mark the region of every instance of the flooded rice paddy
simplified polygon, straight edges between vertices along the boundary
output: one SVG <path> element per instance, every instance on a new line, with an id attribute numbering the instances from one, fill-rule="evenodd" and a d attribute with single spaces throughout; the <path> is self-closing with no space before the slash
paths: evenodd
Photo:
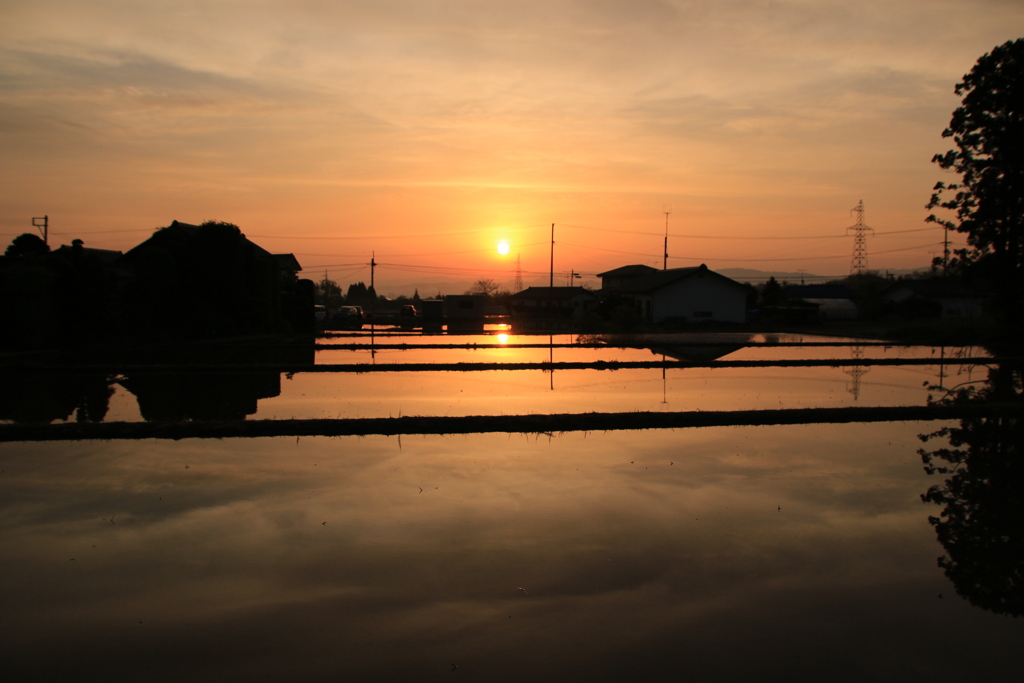
<path id="1" fill-rule="evenodd" d="M 959 423 L 927 421 L 535 434 L 431 435 L 0 443 L 0 626 L 5 667 L 17 680 L 176 681 L 262 680 L 485 681 L 1011 680 L 1024 672 L 1017 652 L 1024 624 L 947 578 L 935 559 L 947 552 L 929 519 L 942 509 L 920 498 L 947 475 L 925 473 L 918 435 Z M 166 376 L 145 387 L 127 372 L 114 376 L 104 421 L 141 420 L 149 414 L 238 415 L 236 419 L 705 410 L 925 404 L 928 384 L 950 387 L 988 379 L 986 366 L 972 362 L 887 366 L 579 369 L 269 374 L 235 382 L 246 396 L 225 409 L 227 374 L 213 382 L 174 372 L 182 386 L 207 392 L 191 404 L 157 391 Z M 658 361 L 667 349 L 539 348 L 316 350 L 317 364 L 461 363 L 526 358 L 532 361 Z M 874 346 L 746 347 L 715 337 L 725 360 L 985 357 L 985 351 Z M 415 337 L 398 343 L 447 343 L 453 338 Z"/>

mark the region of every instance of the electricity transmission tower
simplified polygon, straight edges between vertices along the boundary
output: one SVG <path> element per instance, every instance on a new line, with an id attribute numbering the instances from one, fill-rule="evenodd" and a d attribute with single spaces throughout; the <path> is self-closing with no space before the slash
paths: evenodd
<path id="1" fill-rule="evenodd" d="M 515 274 L 514 289 L 514 293 L 517 293 L 523 290 L 522 276 L 521 263 L 521 256 L 517 252 L 517 261 Z"/>
<path id="2" fill-rule="evenodd" d="M 861 379 L 866 374 L 870 371 L 870 367 L 862 365 L 855 365 L 843 370 L 844 373 L 850 376 L 852 380 L 847 386 L 847 391 L 853 395 L 855 401 L 859 400 Z M 862 345 L 855 345 L 850 348 L 852 360 L 857 361 L 863 359 L 864 349 Z"/>
<path id="3" fill-rule="evenodd" d="M 864 208 L 863 200 L 860 200 L 859 204 L 850 211 L 857 213 L 857 219 L 856 224 L 847 228 L 848 235 L 852 230 L 855 238 L 851 266 L 851 274 L 864 274 L 868 268 L 868 263 L 866 247 L 866 236 L 868 232 L 874 233 L 873 228 L 864 224 L 863 220 Z"/>

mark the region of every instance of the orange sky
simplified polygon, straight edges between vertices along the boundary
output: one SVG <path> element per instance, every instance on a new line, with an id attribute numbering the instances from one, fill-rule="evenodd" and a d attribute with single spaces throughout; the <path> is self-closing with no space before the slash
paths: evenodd
<path id="1" fill-rule="evenodd" d="M 669 266 L 737 267 L 836 275 L 850 272 L 852 207 L 865 200 L 870 268 L 923 268 L 941 249 L 942 233 L 924 223 L 931 186 L 944 176 L 929 160 L 951 144 L 940 135 L 957 103 L 952 87 L 983 53 L 1024 33 L 1024 4 L 1013 0 L 858 0 L 590 0 L 449 1 L 121 0 L 5 0 L 0 6 L 0 240 L 29 230 L 32 216 L 50 215 L 53 245 L 81 237 L 90 246 L 125 250 L 172 221 L 229 220 L 270 251 L 295 253 L 310 277 L 369 281 L 369 256 L 375 251 L 381 292 L 411 284 L 490 277 L 510 286 L 518 253 L 527 284 L 547 282 L 551 222 L 556 224 L 555 270 L 592 274 L 628 263 L 661 264 L 665 211 L 669 211 Z M 498 257 L 497 240 L 509 240 L 511 255 Z"/>

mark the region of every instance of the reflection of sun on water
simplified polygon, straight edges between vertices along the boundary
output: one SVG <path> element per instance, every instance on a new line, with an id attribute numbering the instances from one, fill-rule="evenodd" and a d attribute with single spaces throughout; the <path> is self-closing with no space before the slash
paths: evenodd
<path id="1" fill-rule="evenodd" d="M 510 247 L 507 241 L 500 241 L 497 245 L 497 250 L 499 254 L 503 255 L 507 255 L 510 251 Z"/>
<path id="2" fill-rule="evenodd" d="M 506 334 L 502 333 L 497 335 L 497 339 L 500 344 L 507 344 L 509 336 Z"/>

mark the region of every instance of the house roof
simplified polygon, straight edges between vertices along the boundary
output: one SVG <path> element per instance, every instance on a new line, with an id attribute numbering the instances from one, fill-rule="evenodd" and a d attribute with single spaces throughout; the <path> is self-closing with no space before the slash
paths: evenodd
<path id="1" fill-rule="evenodd" d="M 651 292 L 681 280 L 693 277 L 712 277 L 728 285 L 743 288 L 743 284 L 710 270 L 704 263 L 699 266 L 694 267 L 659 270 L 652 269 L 648 274 L 633 278 L 614 290 L 618 293 L 642 293 Z M 630 268 L 635 266 L 628 266 L 624 268 Z"/>
<path id="2" fill-rule="evenodd" d="M 597 299 L 597 295 L 591 291 L 580 287 L 530 287 L 512 295 L 510 298 L 515 299 L 570 299 L 580 296 Z"/>
<path id="3" fill-rule="evenodd" d="M 187 244 L 197 237 L 200 226 L 181 222 L 173 220 L 171 224 L 164 228 L 159 228 L 148 238 L 125 253 L 121 261 L 131 263 L 142 253 L 155 246 L 168 246 L 173 249 L 175 245 Z M 242 239 L 252 252 L 270 258 L 278 259 L 274 255 L 248 239 L 242 234 Z"/>
<path id="4" fill-rule="evenodd" d="M 601 278 L 608 277 L 617 277 L 640 276 L 658 272 L 658 270 L 650 266 L 639 264 L 634 265 L 629 265 L 621 267 L 602 273 L 596 275 Z"/>
<path id="5" fill-rule="evenodd" d="M 112 265 L 122 255 L 121 251 L 92 248 L 79 246 L 79 253 L 84 257 L 99 260 L 103 265 L 108 266 Z M 76 251 L 74 246 L 62 245 L 51 253 L 68 258 L 73 258 Z M 81 240 L 75 240 L 77 243 Z"/>
<path id="6" fill-rule="evenodd" d="M 280 269 L 289 271 L 296 273 L 303 269 L 293 254 L 289 253 L 287 254 L 275 254 L 273 255 L 277 262 Z"/>

